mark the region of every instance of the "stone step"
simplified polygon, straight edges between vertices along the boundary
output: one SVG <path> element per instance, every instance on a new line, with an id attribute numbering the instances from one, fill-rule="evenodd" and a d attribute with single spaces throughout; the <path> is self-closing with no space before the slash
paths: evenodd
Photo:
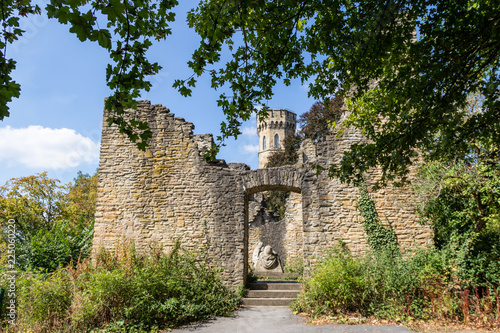
<path id="1" fill-rule="evenodd" d="M 295 298 L 243 298 L 242 301 L 243 305 L 248 306 L 275 306 L 288 307 L 291 302 L 295 301 Z"/>
<path id="2" fill-rule="evenodd" d="M 251 307 L 256 306 L 278 306 L 287 307 L 291 302 L 295 301 L 301 287 L 300 283 L 293 281 L 257 281 L 259 282 L 248 284 L 249 289 L 247 293 L 247 297 L 243 298 L 242 301 L 243 305 Z"/>
<path id="3" fill-rule="evenodd" d="M 255 273 L 255 276 L 259 277 L 275 279 L 282 279 L 289 278 L 296 279 L 300 276 L 296 273 L 288 273 L 272 271 L 268 271 L 266 272 L 261 272 Z"/>
<path id="4" fill-rule="evenodd" d="M 258 282 L 249 284 L 248 287 L 249 290 L 293 290 L 300 291 L 301 285 L 300 283 L 294 282 L 271 281 L 270 281 L 260 281 Z"/>
<path id="5" fill-rule="evenodd" d="M 249 290 L 247 293 L 246 297 L 249 298 L 296 298 L 299 291 L 297 290 Z"/>

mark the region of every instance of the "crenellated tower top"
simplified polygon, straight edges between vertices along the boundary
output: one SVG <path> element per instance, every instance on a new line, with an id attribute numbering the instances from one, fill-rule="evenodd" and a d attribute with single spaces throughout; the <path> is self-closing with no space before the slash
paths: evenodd
<path id="1" fill-rule="evenodd" d="M 268 116 L 265 120 L 261 122 L 257 118 L 257 131 L 259 138 L 259 168 L 265 168 L 269 157 L 273 153 L 278 150 L 284 150 L 283 143 L 285 138 L 289 135 L 295 133 L 296 129 L 296 123 L 297 121 L 295 113 L 285 109 L 270 109 L 268 112 Z"/>

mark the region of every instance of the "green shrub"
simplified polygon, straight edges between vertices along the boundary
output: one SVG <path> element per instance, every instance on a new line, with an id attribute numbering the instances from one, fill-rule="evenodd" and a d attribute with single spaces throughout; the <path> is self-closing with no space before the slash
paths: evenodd
<path id="1" fill-rule="evenodd" d="M 20 318 L 18 327 L 19 331 L 48 332 L 80 332 L 100 329 L 109 332 L 149 332 L 164 328 L 169 328 L 218 315 L 228 315 L 235 309 L 239 301 L 236 295 L 224 286 L 220 278 L 220 272 L 209 267 L 207 263 L 176 245 L 172 252 L 165 254 L 161 248 L 152 247 L 147 254 L 137 254 L 132 246 L 122 246 L 113 252 L 101 251 L 93 264 L 89 261 L 79 262 L 76 268 L 70 266 L 50 274 L 27 272 L 18 276 L 19 291 L 18 296 Z"/>
<path id="2" fill-rule="evenodd" d="M 312 315 L 357 313 L 395 320 L 434 319 L 456 322 L 473 322 L 477 326 L 500 329 L 500 234 L 498 227 L 498 164 L 494 164 L 495 173 L 489 168 L 478 167 L 476 171 L 465 164 L 466 172 L 458 173 L 452 168 L 451 181 L 443 184 L 443 190 L 431 197 L 424 206 L 424 216 L 432 218 L 437 248 L 429 248 L 402 255 L 398 247 L 398 240 L 393 230 L 380 224 L 374 203 L 364 184 L 360 184 L 359 210 L 364 220 L 363 225 L 371 251 L 363 257 L 353 258 L 342 242 L 334 247 L 319 264 L 306 284 L 304 291 L 293 305 L 294 310 L 307 312 Z M 436 175 L 440 174 L 442 166 L 434 169 Z M 464 164 L 459 164 L 460 170 L 464 168 Z"/>
<path id="3" fill-rule="evenodd" d="M 76 265 L 77 261 L 88 257 L 92 246 L 93 228 L 93 223 L 86 227 L 82 220 L 75 226 L 70 226 L 68 222 L 62 222 L 49 229 L 40 229 L 28 242 L 20 243 L 16 250 L 16 257 L 19 268 L 23 270 L 30 269 L 52 272 L 60 267 L 64 267 L 70 264 Z"/>
<path id="4" fill-rule="evenodd" d="M 61 326 L 68 321 L 68 316 L 72 302 L 73 294 L 71 278 L 66 270 L 59 270 L 48 276 L 31 272 L 22 272 L 17 277 L 17 299 L 18 305 L 17 314 L 23 318 L 21 327 L 37 327 L 39 331 L 50 331 Z"/>
<path id="5" fill-rule="evenodd" d="M 299 299 L 293 306 L 294 310 L 308 312 L 317 315 L 331 313 L 355 311 L 366 306 L 366 302 L 369 298 L 370 282 L 366 277 L 366 268 L 362 262 L 353 258 L 350 252 L 344 244 L 341 242 L 331 249 L 323 260 L 316 267 L 310 279 L 306 281 L 304 294 L 300 295 Z"/>
<path id="6" fill-rule="evenodd" d="M 292 307 L 295 311 L 306 312 L 314 316 L 332 314 L 341 314 L 358 313 L 363 315 L 397 320 L 436 319 L 454 322 L 472 322 L 490 327 L 500 327 L 500 257 L 493 250 L 481 252 L 465 243 L 458 242 L 458 238 L 449 242 L 448 246 L 440 249 L 426 248 L 404 256 L 395 256 L 393 251 L 368 253 L 364 256 L 353 258 L 343 244 L 335 245 L 314 270 L 310 278 L 306 281 L 304 290 Z"/>

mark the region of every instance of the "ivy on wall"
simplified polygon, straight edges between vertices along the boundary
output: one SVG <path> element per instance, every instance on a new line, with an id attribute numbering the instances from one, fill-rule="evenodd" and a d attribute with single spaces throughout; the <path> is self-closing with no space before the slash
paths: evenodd
<path id="1" fill-rule="evenodd" d="M 360 197 L 358 204 L 358 208 L 364 220 L 363 226 L 364 230 L 368 237 L 368 243 L 371 249 L 375 252 L 390 252 L 394 254 L 399 253 L 398 241 L 395 233 L 391 226 L 386 227 L 381 224 L 376 210 L 374 201 L 372 200 L 364 182 L 359 185 Z"/>

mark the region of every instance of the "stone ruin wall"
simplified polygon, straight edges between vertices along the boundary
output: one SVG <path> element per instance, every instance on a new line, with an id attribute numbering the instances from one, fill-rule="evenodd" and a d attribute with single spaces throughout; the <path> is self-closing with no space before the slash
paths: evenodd
<path id="1" fill-rule="evenodd" d="M 314 205 L 309 219 L 316 222 L 311 223 L 311 232 L 309 242 L 304 244 L 304 248 L 310 250 L 311 258 L 314 262 L 318 253 L 317 248 L 324 249 L 340 239 L 344 241 L 353 253 L 363 253 L 368 250 L 368 246 L 362 224 L 363 220 L 357 208 L 359 193 L 357 188 L 348 184 L 343 184 L 337 179 L 330 179 L 326 172 L 322 172 L 319 176 L 315 178 Z M 430 226 L 423 226 L 418 223 L 415 206 L 417 199 L 409 187 L 396 187 L 391 184 L 377 191 L 373 191 L 372 186 L 381 176 L 381 170 L 372 170 L 365 175 L 367 186 L 374 202 L 380 219 L 383 224 L 392 226 L 397 236 L 401 247 L 408 249 L 432 244 L 433 235 Z M 295 245 L 303 240 L 303 232 L 297 228 L 302 226 L 302 208 L 301 195 L 296 193 L 290 193 L 291 197 L 287 201 L 286 216 L 283 221 L 275 221 L 271 218 L 250 225 L 250 242 L 249 253 L 250 257 L 258 242 L 270 238 L 261 236 L 267 229 L 278 228 L 284 229 L 280 224 L 284 224 L 287 228 L 285 232 L 276 233 L 269 242 L 271 245 L 281 242 L 285 244 L 283 251 L 286 263 L 288 258 L 292 259 L 303 255 L 303 247 Z M 331 164 L 339 163 L 344 151 L 348 150 L 351 144 L 365 140 L 360 131 L 345 128 L 340 136 L 333 135 L 328 137 L 325 142 L 315 144 L 308 140 L 303 143 L 299 151 L 299 160 L 295 167 L 300 168 L 313 163 L 326 168 Z M 413 171 L 409 177 L 416 176 Z M 256 229 L 252 234 L 252 227 Z"/>
<path id="2" fill-rule="evenodd" d="M 342 183 L 337 179 L 330 179 L 325 171 L 318 176 L 318 220 L 323 222 L 317 228 L 322 231 L 319 235 L 327 238 L 322 241 L 318 239 L 322 244 L 334 242 L 337 238 L 342 238 L 354 253 L 369 250 L 362 224 L 363 219 L 357 209 L 357 202 L 359 198 L 359 193 L 357 188 L 351 185 Z M 365 179 L 369 193 L 374 201 L 380 221 L 384 224 L 390 224 L 394 230 L 401 248 L 405 249 L 433 245 L 433 234 L 430 226 L 424 226 L 418 223 L 419 218 L 416 212 L 416 206 L 418 199 L 409 186 L 399 187 L 389 184 L 384 188 L 374 191 L 373 186 L 377 180 L 381 178 L 382 174 L 381 169 L 369 170 L 365 175 Z M 342 130 L 340 135 L 331 135 L 322 143 L 317 145 L 307 142 L 302 146 L 300 157 L 307 158 L 306 162 L 318 164 L 326 168 L 332 164 L 338 164 L 343 156 L 343 152 L 349 149 L 352 144 L 365 140 L 360 131 L 350 128 L 342 128 L 338 126 L 337 131 Z M 415 173 L 412 169 L 409 178 L 415 177 Z"/>
<path id="3" fill-rule="evenodd" d="M 148 101 L 139 103 L 137 112 L 130 113 L 129 117 L 148 122 L 153 135 L 145 152 L 140 151 L 124 134 L 119 133 L 118 128 L 104 124 L 101 145 L 94 243 L 95 247 L 113 248 L 120 240 L 127 239 L 133 240 L 138 250 L 146 251 L 153 242 L 161 243 L 167 250 L 171 249 L 176 240 L 180 239 L 184 247 L 191 249 L 207 248 L 218 264 L 225 269 L 230 284 L 237 284 L 241 279 L 243 266 L 238 269 L 232 264 L 243 260 L 243 240 L 244 230 L 242 221 L 244 217 L 244 192 L 235 193 L 232 188 L 240 171 L 206 164 L 203 160 L 200 147 L 208 145 L 206 136 L 194 136 L 192 131 L 195 126 L 181 118 L 177 118 L 164 107 L 157 105 L 150 105 Z"/>
<path id="4" fill-rule="evenodd" d="M 252 265 L 252 257 L 253 251 L 259 242 L 262 242 L 264 246 L 269 245 L 279 254 L 282 264 L 286 267 L 287 263 L 296 259 L 303 257 L 302 249 L 303 245 L 302 197 L 300 193 L 289 192 L 289 197 L 286 202 L 286 209 L 284 218 L 280 220 L 278 216 L 273 215 L 273 212 L 262 206 L 262 194 L 259 193 L 249 198 L 249 241 L 248 252 L 249 264 Z"/>
<path id="5" fill-rule="evenodd" d="M 198 251 L 203 248 L 216 265 L 223 268 L 227 284 L 235 287 L 244 283 L 253 240 L 248 238 L 251 214 L 250 195 L 267 190 L 292 190 L 286 219 L 294 221 L 285 223 L 284 243 L 287 258 L 303 256 L 306 269 L 317 260 L 331 243 L 342 237 L 352 251 L 363 251 L 367 249 L 366 237 L 361 224 L 362 219 L 356 208 L 358 189 L 329 178 L 325 172 L 317 176 L 310 170 L 308 162 L 314 162 L 325 166 L 338 160 L 340 155 L 351 143 L 362 139 L 358 133 L 346 130 L 341 138 L 333 137 L 316 146 L 307 141 L 301 148 L 299 163 L 292 167 L 258 170 L 250 170 L 240 164 L 227 164 L 223 161 L 211 164 L 203 161 L 203 153 L 212 143 L 212 135 L 193 135 L 193 124 L 176 117 L 161 105 L 151 105 L 149 101 L 141 101 L 136 111 L 130 111 L 127 116 L 148 122 L 153 135 L 145 152 L 139 151 L 131 141 L 114 126 L 109 127 L 103 121 L 94 243 L 94 250 L 100 247 L 113 248 L 123 239 L 133 240 L 138 250 L 146 252 L 153 242 L 161 243 L 168 251 L 179 238 L 184 247 Z M 409 189 L 389 186 L 372 194 L 382 220 L 391 222 L 402 246 L 421 246 L 432 243 L 431 228 L 418 225 L 414 205 L 414 200 Z M 369 186 L 378 175 L 376 171 L 366 177 Z"/>

